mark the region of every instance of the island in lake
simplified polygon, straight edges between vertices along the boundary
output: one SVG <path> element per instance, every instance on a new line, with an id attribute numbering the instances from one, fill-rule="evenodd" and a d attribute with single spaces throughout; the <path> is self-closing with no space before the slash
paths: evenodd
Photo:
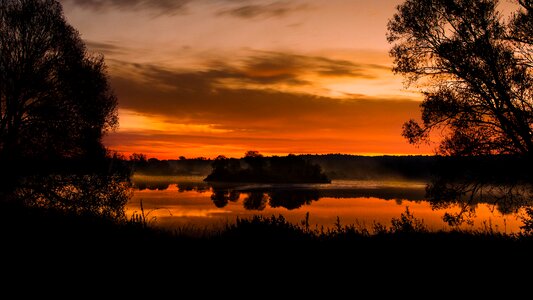
<path id="1" fill-rule="evenodd" d="M 283 157 L 274 156 L 270 157 L 265 157 L 255 151 L 248 151 L 244 158 L 239 159 L 220 156 L 215 159 L 212 164 L 212 172 L 203 180 L 209 182 L 217 182 L 270 183 L 331 183 L 331 181 L 323 171 L 320 166 L 309 161 L 300 156 L 290 155 Z"/>

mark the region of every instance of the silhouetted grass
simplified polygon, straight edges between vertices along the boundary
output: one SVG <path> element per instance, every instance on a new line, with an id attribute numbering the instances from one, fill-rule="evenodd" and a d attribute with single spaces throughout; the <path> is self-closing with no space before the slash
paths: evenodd
<path id="1" fill-rule="evenodd" d="M 136 217 L 132 220 L 117 220 L 97 216 L 73 214 L 49 209 L 31 208 L 0 202 L 0 260 L 3 272 L 14 282 L 37 283 L 47 282 L 46 287 L 60 290 L 73 284 L 91 290 L 110 286 L 116 289 L 136 291 L 159 286 L 166 291 L 164 280 L 181 289 L 196 287 L 199 281 L 209 290 L 219 284 L 224 291 L 228 286 L 245 284 L 250 287 L 284 288 L 289 285 L 313 293 L 316 285 L 329 288 L 340 284 L 351 289 L 354 276 L 363 278 L 356 281 L 359 285 L 365 282 L 382 285 L 384 281 L 407 282 L 433 281 L 435 274 L 456 280 L 467 280 L 476 274 L 492 278 L 494 266 L 522 269 L 533 248 L 533 238 L 526 235 L 509 235 L 490 230 L 474 231 L 430 232 L 407 211 L 388 226 L 376 223 L 370 230 L 356 224 L 343 226 L 340 219 L 332 228 L 313 227 L 304 219 L 301 224 L 290 223 L 281 216 L 241 218 L 219 230 L 208 232 L 201 229 L 184 227 L 172 232 L 156 228 Z"/>
<path id="2" fill-rule="evenodd" d="M 450 231 L 430 231 L 421 219 L 417 219 L 408 209 L 398 217 L 400 218 L 392 218 L 390 227 L 379 223 L 374 223 L 371 229 L 355 224 L 343 225 L 338 217 L 335 225 L 329 228 L 319 227 L 311 228 L 306 220 L 299 225 L 288 222 L 282 215 L 268 217 L 256 216 L 246 219 L 237 219 L 236 224 L 229 224 L 222 230 L 204 238 L 213 239 L 244 240 L 258 242 L 307 242 L 323 244 L 379 242 L 406 243 L 424 242 L 442 244 L 457 242 L 464 242 L 473 243 L 480 242 L 497 243 L 520 244 L 524 243 L 533 244 L 533 237 L 525 233 L 509 234 L 500 232 L 489 226 L 476 230 L 464 230 L 458 229 Z"/>
<path id="3" fill-rule="evenodd" d="M 71 262 L 91 269 L 95 265 L 123 263 L 140 264 L 165 264 L 166 259 L 174 264 L 225 264 L 230 257 L 240 263 L 256 259 L 274 261 L 291 259 L 336 260 L 340 265 L 344 259 L 384 259 L 390 263 L 398 263 L 394 257 L 408 258 L 416 263 L 423 257 L 432 261 L 460 257 L 482 257 L 489 259 L 512 257 L 527 257 L 533 248 L 533 237 L 528 234 L 507 234 L 496 231 L 489 227 L 483 230 L 429 231 L 421 220 L 415 218 L 408 210 L 392 221 L 390 227 L 376 222 L 371 230 L 357 224 L 343 225 L 339 219 L 332 228 L 312 227 L 307 219 L 300 224 L 293 224 L 280 215 L 268 217 L 256 216 L 251 218 L 241 219 L 220 229 L 209 231 L 192 228 L 183 228 L 173 231 L 158 229 L 145 222 L 138 216 L 131 219 L 111 219 L 100 216 L 72 214 L 50 209 L 25 207 L 21 205 L 1 203 L 0 240 L 3 246 L 3 257 L 23 257 L 23 262 L 30 264 L 54 263 L 58 261 Z"/>

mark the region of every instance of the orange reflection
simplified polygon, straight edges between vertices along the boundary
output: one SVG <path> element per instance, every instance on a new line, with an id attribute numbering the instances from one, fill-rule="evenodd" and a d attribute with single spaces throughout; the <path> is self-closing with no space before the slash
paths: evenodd
<path id="1" fill-rule="evenodd" d="M 289 221 L 299 225 L 309 211 L 310 217 L 309 223 L 313 226 L 333 227 L 339 217 L 342 225 L 348 225 L 353 224 L 371 230 L 375 221 L 388 226 L 392 218 L 398 218 L 408 206 L 412 214 L 418 219 L 422 219 L 431 230 L 448 230 L 453 229 L 441 220 L 445 212 L 459 212 L 457 207 L 444 210 L 433 210 L 428 202 L 422 201 L 396 200 L 386 200 L 378 198 L 323 198 L 308 205 L 304 205 L 297 209 L 289 210 L 282 207 L 273 208 L 267 205 L 261 210 L 246 210 L 243 205 L 243 200 L 249 195 L 242 193 L 237 201 L 229 201 L 226 206 L 219 208 L 215 206 L 211 198 L 211 190 L 205 192 L 185 191 L 179 192 L 176 185 L 170 185 L 169 189 L 157 191 L 146 190 L 137 191 L 127 207 L 127 214 L 139 213 L 139 203 L 142 199 L 145 212 L 148 216 L 148 220 L 159 226 L 172 229 L 183 227 L 200 229 L 218 227 L 234 222 L 236 218 L 249 218 L 255 215 L 262 215 L 268 217 L 282 215 Z M 503 215 L 495 210 L 489 204 L 478 204 L 476 208 L 476 215 L 473 220 L 473 225 L 463 225 L 459 228 L 482 230 L 490 226 L 496 231 L 509 233 L 520 231 L 521 222 L 517 215 Z"/>

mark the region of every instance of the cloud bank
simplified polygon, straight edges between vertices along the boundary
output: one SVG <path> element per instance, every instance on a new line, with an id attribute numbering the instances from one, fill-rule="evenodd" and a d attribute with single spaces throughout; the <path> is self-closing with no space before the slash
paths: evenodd
<path id="1" fill-rule="evenodd" d="M 303 81 L 299 73 L 306 72 L 316 76 L 349 76 L 355 78 L 367 78 L 366 68 L 382 68 L 381 66 L 361 65 L 346 61 L 279 53 L 259 53 L 246 59 L 238 66 L 232 66 L 219 62 L 211 63 L 208 69 L 200 71 L 174 70 L 155 65 L 122 63 L 124 77 L 117 72 L 111 79 L 119 98 L 122 109 L 152 116 L 168 123 L 167 129 L 123 130 L 107 139 L 110 146 L 116 148 L 158 151 L 157 156 L 166 157 L 179 153 L 191 156 L 191 148 L 209 157 L 221 154 L 237 156 L 252 148 L 266 153 L 328 153 L 333 152 L 386 153 L 392 149 L 400 153 L 407 153 L 413 150 L 400 136 L 402 123 L 418 114 L 419 102 L 403 99 L 387 99 L 361 96 L 339 99 L 304 93 L 297 93 L 276 88 L 283 85 L 312 86 L 311 82 Z M 213 129 L 205 132 L 179 132 L 170 130 L 173 124 L 195 124 Z"/>
<path id="2" fill-rule="evenodd" d="M 146 11 L 164 15 L 173 15 L 187 12 L 187 9 L 194 4 L 210 5 L 217 8 L 215 15 L 220 16 L 228 16 L 245 19 L 264 18 L 276 18 L 283 17 L 292 13 L 306 9 L 310 6 L 296 3 L 296 1 L 261 1 L 243 0 L 239 1 L 229 0 L 163 0 L 59 0 L 64 4 L 74 5 L 82 8 L 96 11 L 117 10 Z"/>
<path id="3" fill-rule="evenodd" d="M 174 14 L 183 12 L 186 8 L 187 4 L 192 0 L 156 0 L 158 1 L 150 0 L 60 0 L 61 3 L 75 5 L 84 8 L 99 11 L 112 9 L 127 10 L 148 10 L 163 14 Z"/>
<path id="4" fill-rule="evenodd" d="M 298 4 L 292 3 L 288 1 L 279 1 L 263 3 L 256 3 L 261 1 L 256 1 L 253 4 L 252 1 L 245 1 L 243 4 L 229 8 L 221 9 L 217 14 L 222 16 L 227 15 L 239 18 L 247 19 L 260 18 L 278 17 L 283 17 L 291 13 L 302 10 L 308 9 L 308 5 L 302 4 Z"/>

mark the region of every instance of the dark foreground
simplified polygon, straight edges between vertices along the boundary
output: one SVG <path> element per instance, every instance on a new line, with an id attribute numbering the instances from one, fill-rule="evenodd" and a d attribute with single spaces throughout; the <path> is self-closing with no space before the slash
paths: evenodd
<path id="1" fill-rule="evenodd" d="M 490 230 L 476 231 L 433 232 L 426 229 L 422 222 L 407 212 L 397 219 L 393 219 L 393 224 L 389 227 L 378 225 L 370 232 L 352 226 L 339 224 L 331 229 L 319 229 L 304 225 L 295 225 L 288 222 L 281 216 L 267 218 L 257 217 L 250 219 L 239 220 L 233 225 L 229 225 L 217 232 L 205 232 L 200 229 L 194 234 L 187 230 L 172 232 L 147 226 L 140 220 L 117 221 L 95 216 L 82 216 L 50 210 L 24 207 L 17 205 L 3 203 L 0 221 L 0 233 L 4 244 L 10 244 L 10 248 L 33 252 L 48 252 L 59 257 L 77 251 L 90 252 L 92 256 L 104 258 L 116 254 L 122 257 L 144 251 L 172 254 L 190 251 L 195 254 L 202 255 L 202 249 L 209 250 L 211 258 L 216 258 L 218 253 L 231 252 L 235 249 L 240 251 L 239 255 L 243 257 L 255 251 L 257 255 L 265 251 L 271 251 L 269 257 L 304 256 L 318 250 L 340 254 L 364 253 L 377 256 L 385 253 L 421 257 L 425 255 L 436 255 L 451 256 L 455 254 L 474 255 L 494 255 L 494 260 L 506 254 L 516 255 L 524 251 L 533 250 L 533 237 L 522 234 L 509 235 Z"/>
<path id="2" fill-rule="evenodd" d="M 530 270 L 533 248 L 533 238 L 523 235 L 513 236 L 490 232 L 428 232 L 405 222 L 372 235 L 354 228 L 341 226 L 322 232 L 289 224 L 279 217 L 264 219 L 243 220 L 218 232 L 194 237 L 184 233 L 173 233 L 144 226 L 142 222 L 120 222 L 94 217 L 72 215 L 46 210 L 25 208 L 15 205 L 1 204 L 3 213 L 0 219 L 0 232 L 2 243 L 3 270 L 13 282 L 39 282 L 51 280 L 60 286 L 46 286 L 53 289 L 68 284 L 82 285 L 95 284 L 100 288 L 107 286 L 118 288 L 117 283 L 126 281 L 129 285 L 144 284 L 154 281 L 172 281 L 183 288 L 190 281 L 208 281 L 210 285 L 223 285 L 229 282 L 257 281 L 257 285 L 264 286 L 258 281 L 273 280 L 277 288 L 288 287 L 297 282 L 328 284 L 338 284 L 359 278 L 359 283 L 368 281 L 377 284 L 384 280 L 425 282 L 434 276 L 453 276 L 454 280 L 474 276 L 488 280 L 496 275 L 515 276 L 517 270 Z M 494 272 L 503 269 L 505 273 Z"/>

